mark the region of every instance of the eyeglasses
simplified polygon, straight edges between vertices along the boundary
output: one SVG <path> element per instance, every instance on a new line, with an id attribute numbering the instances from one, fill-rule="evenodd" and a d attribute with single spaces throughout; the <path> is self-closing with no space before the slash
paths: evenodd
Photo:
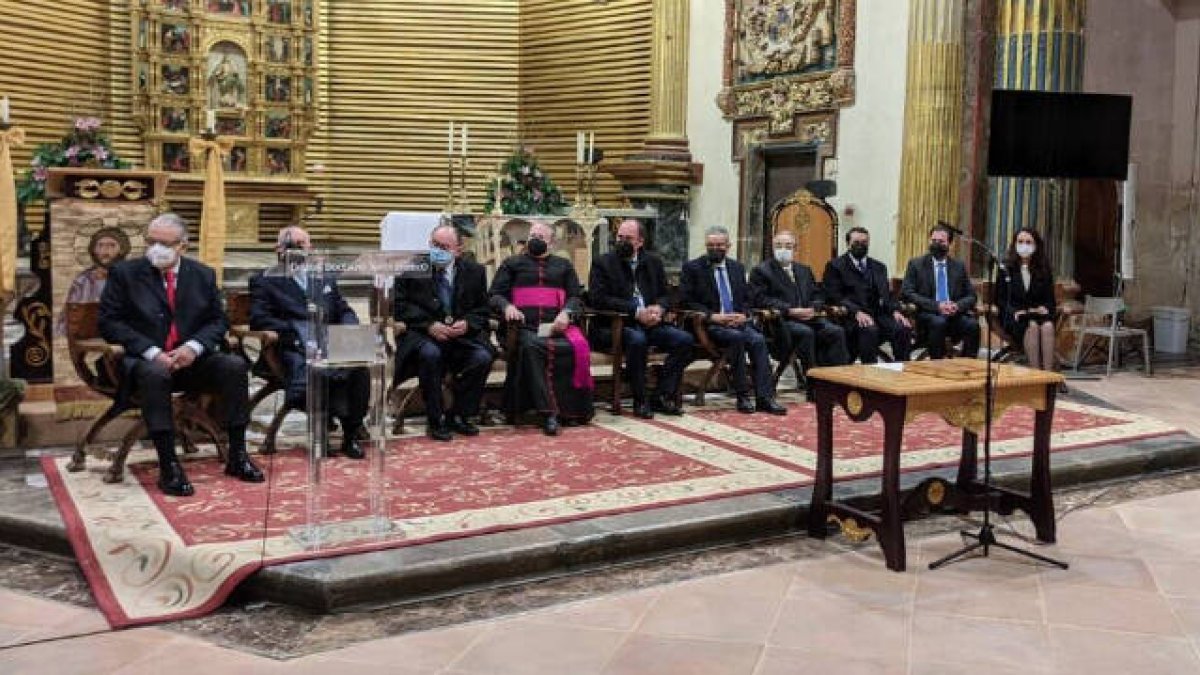
<path id="1" fill-rule="evenodd" d="M 146 242 L 147 246 L 158 244 L 171 248 L 178 246 L 183 243 L 183 239 L 177 239 L 173 241 L 162 241 L 151 238 L 147 238 Z"/>

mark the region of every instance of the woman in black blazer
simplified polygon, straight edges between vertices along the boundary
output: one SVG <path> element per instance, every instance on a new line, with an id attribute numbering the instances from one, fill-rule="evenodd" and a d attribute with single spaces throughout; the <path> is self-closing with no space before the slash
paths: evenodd
<path id="1" fill-rule="evenodd" d="M 1055 349 L 1055 313 L 1054 280 L 1043 239 L 1037 231 L 1024 226 L 1015 233 L 1005 259 L 1007 274 L 1000 279 L 995 298 L 1004 330 L 1016 342 L 1022 345 L 1031 367 L 1055 371 L 1057 364 Z"/>

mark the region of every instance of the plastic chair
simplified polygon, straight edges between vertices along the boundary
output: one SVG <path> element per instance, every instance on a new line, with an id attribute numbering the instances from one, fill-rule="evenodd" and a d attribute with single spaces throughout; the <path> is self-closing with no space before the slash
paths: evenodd
<path id="1" fill-rule="evenodd" d="M 1144 329 L 1128 328 L 1121 325 L 1120 316 L 1125 309 L 1125 303 L 1121 297 L 1096 297 L 1088 295 L 1085 300 L 1083 318 L 1079 331 L 1073 362 L 1073 369 L 1077 372 L 1084 358 L 1096 345 L 1096 339 L 1084 351 L 1084 343 L 1089 337 L 1108 339 L 1108 356 L 1106 364 L 1106 376 L 1111 375 L 1112 366 L 1117 354 L 1117 346 L 1122 339 L 1140 337 L 1145 365 L 1145 371 L 1148 376 L 1152 374 L 1150 347 L 1148 332 Z"/>

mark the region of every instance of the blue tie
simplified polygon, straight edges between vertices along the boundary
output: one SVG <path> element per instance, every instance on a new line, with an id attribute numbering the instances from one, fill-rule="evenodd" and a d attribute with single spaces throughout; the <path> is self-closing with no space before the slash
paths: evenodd
<path id="1" fill-rule="evenodd" d="M 452 314 L 452 295 L 451 288 L 447 273 L 445 269 L 437 270 L 436 277 L 436 292 L 444 311 L 448 314 Z"/>
<path id="2" fill-rule="evenodd" d="M 935 262 L 936 272 L 936 301 L 940 303 L 949 300 L 948 285 L 946 274 L 946 266 L 945 262 Z"/>
<path id="3" fill-rule="evenodd" d="M 733 308 L 732 296 L 726 273 L 726 268 L 723 266 L 718 266 L 718 287 L 721 305 L 721 313 L 733 313 Z"/>
<path id="4" fill-rule="evenodd" d="M 633 279 L 634 299 L 638 310 L 645 308 L 644 300 L 636 279 L 636 273 L 638 265 L 637 258 L 631 260 L 631 272 Z"/>

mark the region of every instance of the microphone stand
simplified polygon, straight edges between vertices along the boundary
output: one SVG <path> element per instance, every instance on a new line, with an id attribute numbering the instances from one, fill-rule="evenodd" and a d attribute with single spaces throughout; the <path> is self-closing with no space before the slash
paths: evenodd
<path id="1" fill-rule="evenodd" d="M 982 485 L 984 498 L 983 522 L 978 532 L 960 531 L 962 538 L 975 540 L 962 548 L 929 564 L 929 569 L 934 570 L 956 561 L 977 550 L 981 550 L 981 557 L 989 557 L 990 548 L 999 548 L 1064 569 L 1068 569 L 1069 564 L 998 541 L 990 517 L 995 493 L 991 479 L 991 444 L 995 395 L 995 383 L 993 374 L 994 352 L 991 345 L 993 334 L 991 317 L 987 319 L 986 348 L 985 400 L 983 452 L 984 456 L 984 472 Z M 1008 271 L 986 244 L 964 234 L 958 229 L 959 234 L 971 244 L 976 245 L 987 256 L 989 268 L 988 278 L 992 285 L 992 295 L 995 296 L 1000 273 L 1004 274 L 1007 288 L 1012 283 Z"/>

